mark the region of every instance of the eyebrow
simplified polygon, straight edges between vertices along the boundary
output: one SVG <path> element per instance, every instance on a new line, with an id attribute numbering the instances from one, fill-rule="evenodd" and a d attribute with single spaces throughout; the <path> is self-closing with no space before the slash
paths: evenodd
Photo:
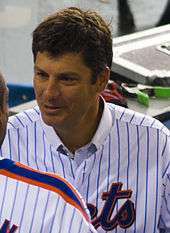
<path id="1" fill-rule="evenodd" d="M 80 78 L 79 74 L 78 74 L 75 72 L 67 71 L 69 72 L 65 72 L 54 75 L 57 77 L 60 76 L 58 77 L 65 76 L 73 76 L 79 78 Z M 36 65 L 34 66 L 34 70 L 38 70 L 46 74 L 48 74 L 48 73 Z"/>
<path id="2" fill-rule="evenodd" d="M 34 70 L 39 70 L 43 72 L 46 72 L 44 70 L 35 65 L 34 66 Z"/>
<path id="3" fill-rule="evenodd" d="M 56 76 L 60 77 L 67 76 L 69 77 L 70 76 L 77 78 L 81 78 L 80 77 L 77 73 L 71 72 L 67 72 L 63 73 L 60 73 Z"/>

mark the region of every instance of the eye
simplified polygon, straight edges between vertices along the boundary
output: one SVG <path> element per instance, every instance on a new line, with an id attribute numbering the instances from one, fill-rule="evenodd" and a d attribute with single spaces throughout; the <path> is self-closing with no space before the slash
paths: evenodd
<path id="1" fill-rule="evenodd" d="M 67 85 L 71 85 L 75 83 L 76 83 L 77 79 L 75 77 L 64 75 L 63 75 L 59 77 L 60 81 Z"/>
<path id="2" fill-rule="evenodd" d="M 60 80 L 69 81 L 74 81 L 74 78 L 66 76 L 64 76 L 60 78 L 62 79 Z"/>
<path id="3" fill-rule="evenodd" d="M 44 72 L 40 71 L 36 70 L 38 71 L 35 71 L 35 77 L 43 79 L 47 79 L 48 78 L 48 74 Z"/>

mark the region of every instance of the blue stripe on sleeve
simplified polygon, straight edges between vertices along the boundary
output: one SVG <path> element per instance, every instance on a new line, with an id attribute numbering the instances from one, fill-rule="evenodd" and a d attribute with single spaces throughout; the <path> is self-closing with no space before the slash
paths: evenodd
<path id="1" fill-rule="evenodd" d="M 73 190 L 65 183 L 61 180 L 59 178 L 48 175 L 49 174 L 40 173 L 37 171 L 28 170 L 28 169 L 21 167 L 17 165 L 12 160 L 6 159 L 2 159 L 4 160 L 0 160 L 0 169 L 4 169 L 14 174 L 39 182 L 49 185 L 50 185 L 60 190 L 64 193 L 70 198 L 75 201 L 78 205 L 82 207 L 81 203 L 77 196 L 75 195 Z"/>

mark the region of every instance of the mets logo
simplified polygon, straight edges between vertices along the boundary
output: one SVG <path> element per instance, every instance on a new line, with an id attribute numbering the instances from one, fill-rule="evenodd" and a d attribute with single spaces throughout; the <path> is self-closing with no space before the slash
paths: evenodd
<path id="1" fill-rule="evenodd" d="M 124 185 L 120 182 L 116 183 L 112 183 L 112 184 L 109 191 L 102 194 L 102 200 L 105 201 L 103 208 L 100 214 L 101 215 L 98 215 L 98 211 L 96 207 L 95 206 L 91 204 L 87 204 L 89 210 L 92 218 L 92 223 L 93 225 L 96 229 L 101 226 L 104 230 L 108 231 L 112 230 L 118 226 L 124 229 L 128 228 L 134 223 L 135 219 L 135 212 L 134 203 L 130 200 L 128 199 L 132 196 L 132 191 L 130 190 L 122 190 L 122 185 Z M 126 199 L 122 207 L 117 211 L 116 215 L 112 217 L 113 211 L 114 210 L 119 199 Z"/>

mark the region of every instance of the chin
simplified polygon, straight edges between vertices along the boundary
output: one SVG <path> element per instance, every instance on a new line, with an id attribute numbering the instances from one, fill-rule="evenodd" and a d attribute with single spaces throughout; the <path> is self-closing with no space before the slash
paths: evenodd
<path id="1" fill-rule="evenodd" d="M 42 118 L 45 123 L 46 124 L 50 126 L 51 126 L 55 125 L 55 121 L 51 119 L 50 119 L 47 117 L 42 117 Z"/>
<path id="2" fill-rule="evenodd" d="M 43 118 L 44 123 L 52 127 L 60 127 L 58 128 L 62 127 L 63 123 L 63 120 L 59 119 L 54 119 L 55 117 L 54 116 L 50 116 L 42 115 L 42 120 Z"/>

